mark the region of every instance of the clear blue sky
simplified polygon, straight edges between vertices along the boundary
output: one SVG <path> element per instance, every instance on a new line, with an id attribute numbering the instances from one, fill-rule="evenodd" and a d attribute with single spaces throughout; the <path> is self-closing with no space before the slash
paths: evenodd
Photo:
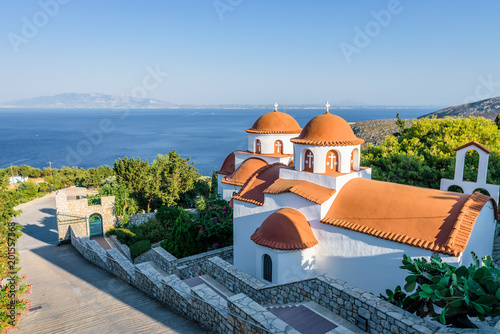
<path id="1" fill-rule="evenodd" d="M 24 1 L 0 0 L 0 101 L 4 101 L 69 92 L 95 92 L 129 96 L 133 87 L 141 85 L 149 66 L 170 73 L 157 88 L 147 91 L 147 96 L 184 104 L 282 104 L 324 103 L 327 99 L 332 104 L 426 105 L 441 106 L 460 104 L 466 100 L 500 95 L 500 1 L 420 1 L 414 0 L 388 1 L 358 1 L 222 0 L 134 1 L 60 0 L 59 8 L 54 9 L 53 3 L 58 0 Z M 389 13 L 388 7 L 393 8 L 389 18 L 383 15 L 379 24 L 372 12 Z M 369 42 L 359 36 L 358 30 L 370 33 Z M 27 23 L 39 26 L 36 33 L 26 28 Z M 40 3 L 52 4 L 47 11 L 54 17 L 45 13 Z"/>

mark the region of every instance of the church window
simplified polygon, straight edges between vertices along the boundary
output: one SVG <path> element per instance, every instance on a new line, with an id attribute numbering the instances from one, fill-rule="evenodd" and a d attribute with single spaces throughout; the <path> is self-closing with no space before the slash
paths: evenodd
<path id="1" fill-rule="evenodd" d="M 267 281 L 272 282 L 272 262 L 271 258 L 268 254 L 264 254 L 263 259 L 263 279 Z"/>
<path id="2" fill-rule="evenodd" d="M 326 158 L 326 169 L 325 167 L 326 172 L 338 172 L 339 170 L 338 161 L 339 163 L 338 154 L 336 151 L 332 150 L 328 152 Z"/>
<path id="3" fill-rule="evenodd" d="M 261 142 L 258 138 L 256 141 L 256 153 L 259 154 L 261 153 Z"/>
<path id="4" fill-rule="evenodd" d="M 283 142 L 280 140 L 276 140 L 274 144 L 274 153 L 277 154 L 283 154 Z"/>
<path id="5" fill-rule="evenodd" d="M 304 167 L 304 171 L 311 172 L 313 172 L 314 162 L 314 154 L 309 150 L 308 149 L 305 153 Z"/>

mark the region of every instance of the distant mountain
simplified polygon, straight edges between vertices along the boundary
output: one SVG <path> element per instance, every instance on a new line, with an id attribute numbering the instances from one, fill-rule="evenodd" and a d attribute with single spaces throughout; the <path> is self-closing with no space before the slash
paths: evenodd
<path id="1" fill-rule="evenodd" d="M 22 100 L 13 101 L 0 105 L 3 108 L 90 108 L 177 108 L 178 106 L 165 101 L 154 99 L 125 97 L 94 93 L 81 94 L 77 93 L 65 93 L 52 96 L 45 96 Z"/>
<path id="2" fill-rule="evenodd" d="M 421 118 L 428 117 L 437 116 L 437 118 L 443 118 L 446 116 L 460 116 L 465 117 L 474 116 L 478 117 L 480 116 L 489 119 L 494 120 L 500 112 L 500 96 L 474 102 L 450 107 L 443 109 L 437 111 L 420 117 Z"/>

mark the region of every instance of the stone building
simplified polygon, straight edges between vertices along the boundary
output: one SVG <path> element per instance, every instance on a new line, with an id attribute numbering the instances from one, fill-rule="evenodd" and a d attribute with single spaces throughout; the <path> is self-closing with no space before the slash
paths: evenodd
<path id="1" fill-rule="evenodd" d="M 85 234 L 90 237 L 101 236 L 110 229 L 114 227 L 116 223 L 116 216 L 114 210 L 115 200 L 115 196 L 109 196 L 101 197 L 99 205 L 89 205 L 87 197 L 90 194 L 96 194 L 97 192 L 82 188 L 70 187 L 56 192 L 56 205 L 58 225 L 59 242 L 69 239 L 68 225 L 75 225 Z"/>

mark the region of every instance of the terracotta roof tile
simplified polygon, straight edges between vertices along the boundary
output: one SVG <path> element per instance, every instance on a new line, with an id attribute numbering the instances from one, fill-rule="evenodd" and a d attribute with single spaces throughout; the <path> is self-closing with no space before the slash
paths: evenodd
<path id="1" fill-rule="evenodd" d="M 296 180 L 278 179 L 265 190 L 264 193 L 271 194 L 279 194 L 287 192 L 290 192 L 302 197 L 314 203 L 321 204 L 327 201 L 337 190 L 325 187 L 306 181 L 300 180 Z"/>
<path id="2" fill-rule="evenodd" d="M 359 178 L 349 181 L 340 191 L 325 217 L 320 222 L 390 240 L 455 256 L 459 255 L 464 250 L 478 214 L 484 205 L 491 200 L 494 204 L 497 216 L 496 204 L 490 197 L 476 193 L 468 195 L 378 181 L 363 179 Z"/>
<path id="3" fill-rule="evenodd" d="M 302 130 L 296 120 L 291 116 L 285 113 L 276 110 L 265 114 L 258 118 L 251 128 L 245 131 L 250 133 L 267 134 L 299 134 Z"/>
<path id="4" fill-rule="evenodd" d="M 215 173 L 219 174 L 224 175 L 229 175 L 235 172 L 235 153 L 233 152 L 229 154 L 224 161 L 220 170 Z"/>
<path id="5" fill-rule="evenodd" d="M 270 154 L 258 153 L 253 152 L 246 150 L 248 151 L 244 151 L 238 150 L 240 151 L 236 151 L 233 153 L 241 153 L 251 155 L 259 156 L 274 157 L 281 158 L 286 157 L 290 157 L 294 155 L 292 154 L 280 154 L 274 153 Z"/>
<path id="6" fill-rule="evenodd" d="M 340 117 L 332 114 L 327 111 L 326 113 L 315 117 L 309 121 L 297 138 L 290 139 L 293 143 L 309 145 L 324 146 L 345 146 L 363 144 L 365 140 L 357 138 L 348 123 Z"/>
<path id="7" fill-rule="evenodd" d="M 262 167 L 267 165 L 267 162 L 261 159 L 257 158 L 249 158 L 242 163 L 232 174 L 225 177 L 220 181 L 223 183 L 239 186 L 243 186 L 250 176 L 256 171 Z"/>
<path id="8" fill-rule="evenodd" d="M 268 165 L 262 167 L 253 174 L 242 187 L 238 193 L 232 197 L 234 199 L 244 201 L 254 204 L 262 206 L 264 203 L 264 190 L 266 189 L 279 178 L 279 170 L 282 168 L 291 168 L 281 163 L 276 163 Z"/>
<path id="9" fill-rule="evenodd" d="M 478 148 L 488 154 L 489 154 L 492 152 L 484 146 L 479 143 L 475 141 L 473 141 L 471 142 L 461 146 L 460 147 L 455 149 L 455 151 L 458 151 L 462 149 L 470 146 L 474 146 Z"/>
<path id="10" fill-rule="evenodd" d="M 318 243 L 307 220 L 303 214 L 295 209 L 287 208 L 283 208 L 269 215 L 251 237 L 254 242 L 259 245 L 275 249 L 284 250 L 297 250 L 310 248 L 318 244 Z"/>

